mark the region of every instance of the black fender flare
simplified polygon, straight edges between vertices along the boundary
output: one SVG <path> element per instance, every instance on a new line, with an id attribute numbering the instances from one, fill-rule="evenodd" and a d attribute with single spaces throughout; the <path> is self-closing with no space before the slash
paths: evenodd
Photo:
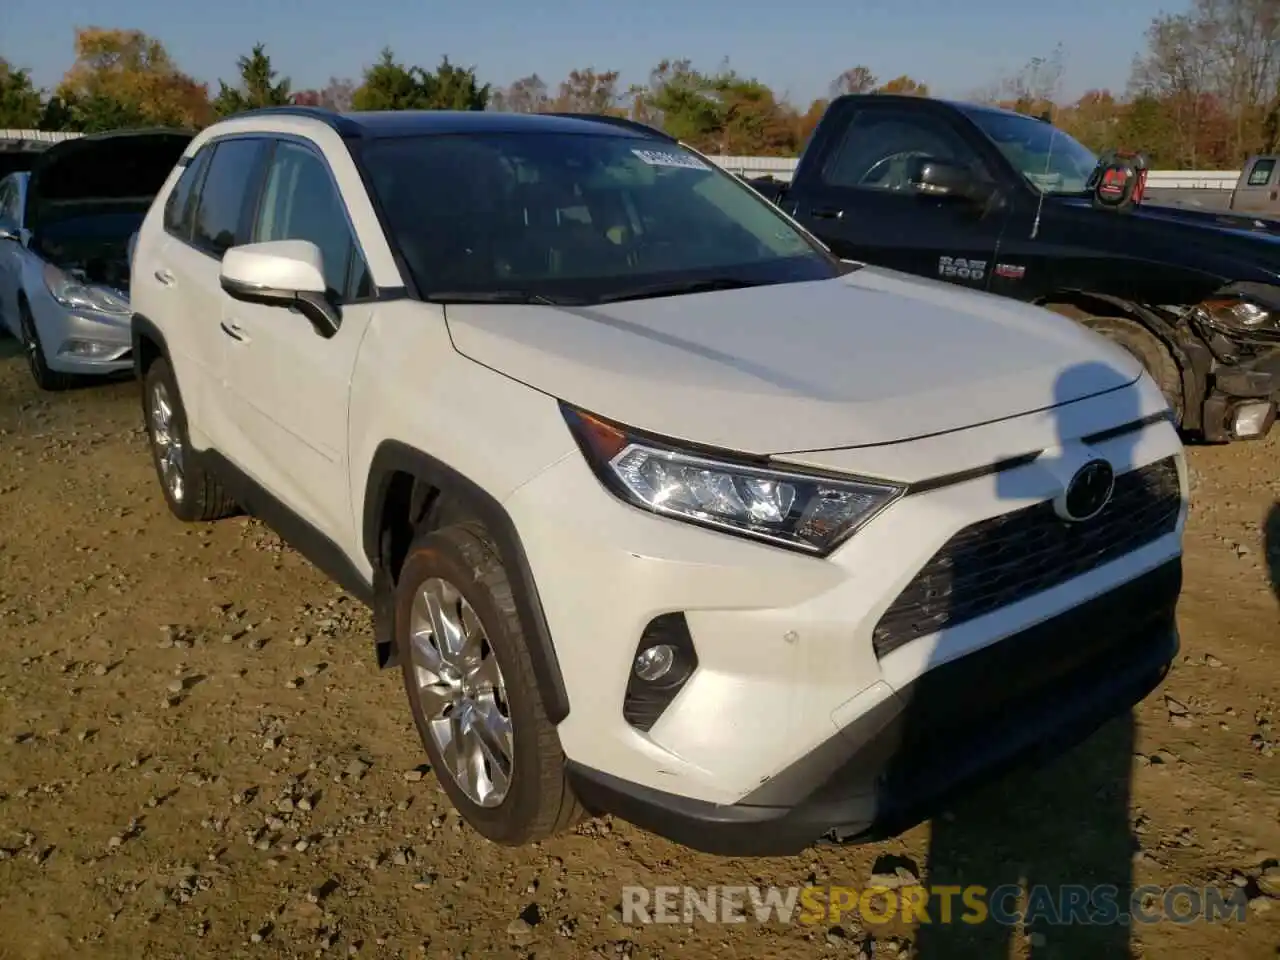
<path id="1" fill-rule="evenodd" d="M 132 314 L 130 325 L 135 377 L 140 381 L 145 377 L 147 352 L 144 341 L 149 341 L 154 344 L 158 355 L 166 358 L 170 356 L 166 338 L 157 325 L 143 314 Z"/>
<path id="2" fill-rule="evenodd" d="M 385 613 L 394 606 L 387 602 L 394 587 L 382 558 L 381 539 L 383 512 L 394 475 L 407 474 L 439 491 L 484 524 L 498 549 L 512 587 L 513 597 L 530 653 L 535 678 L 548 720 L 557 725 L 569 715 L 569 699 L 532 570 L 513 520 L 500 502 L 476 483 L 443 462 L 398 440 L 383 440 L 376 449 L 370 465 L 363 506 L 362 527 L 363 549 L 374 571 L 375 614 L 382 613 L 387 627 L 391 624 Z"/>
<path id="3" fill-rule="evenodd" d="M 1213 363 L 1212 354 L 1188 327 L 1181 326 L 1138 304 L 1120 297 L 1085 289 L 1058 290 L 1037 300 L 1037 304 L 1042 306 L 1049 303 L 1064 302 L 1078 306 L 1093 301 L 1115 308 L 1115 316 L 1133 321 L 1159 340 L 1169 351 L 1179 371 L 1182 383 L 1184 410 L 1184 427 L 1197 430 L 1201 425 L 1201 413 L 1206 394 L 1206 382 Z"/>

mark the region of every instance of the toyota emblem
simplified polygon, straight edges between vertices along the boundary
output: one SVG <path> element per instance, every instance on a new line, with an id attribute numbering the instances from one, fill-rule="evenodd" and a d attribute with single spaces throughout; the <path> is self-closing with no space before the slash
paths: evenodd
<path id="1" fill-rule="evenodd" d="M 1113 468 L 1106 460 L 1095 459 L 1088 462 L 1078 469 L 1055 504 L 1056 511 L 1061 518 L 1073 522 L 1083 522 L 1096 517 L 1110 502 L 1114 490 L 1115 476 Z"/>

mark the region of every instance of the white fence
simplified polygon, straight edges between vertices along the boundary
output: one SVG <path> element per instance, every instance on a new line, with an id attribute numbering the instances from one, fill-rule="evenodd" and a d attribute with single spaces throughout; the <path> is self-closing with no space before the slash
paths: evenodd
<path id="1" fill-rule="evenodd" d="M 1148 178 L 1148 187 L 1162 189 L 1232 189 L 1239 178 L 1239 171 L 1150 171 Z M 750 177 L 771 176 L 780 180 L 789 181 L 799 160 L 795 158 L 726 156 L 711 156 L 712 160 L 725 170 Z M 26 141 L 55 142 L 79 136 L 73 133 L 54 133 L 31 130 L 0 129 L 0 142 Z"/>

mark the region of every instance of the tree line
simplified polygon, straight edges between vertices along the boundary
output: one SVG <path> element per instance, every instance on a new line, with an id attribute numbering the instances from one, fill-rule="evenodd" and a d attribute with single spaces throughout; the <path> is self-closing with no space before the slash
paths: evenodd
<path id="1" fill-rule="evenodd" d="M 433 69 L 404 61 L 389 48 L 356 79 L 334 77 L 321 89 L 294 89 L 289 77 L 278 74 L 263 43 L 238 59 L 233 83 L 218 79 L 216 92 L 181 70 L 159 41 L 141 31 L 90 27 L 75 30 L 74 63 L 51 92 L 34 88 L 29 71 L 0 59 L 0 126 L 86 132 L 141 126 L 199 127 L 242 111 L 271 105 L 304 104 L 335 110 L 451 109 L 615 114 L 650 123 L 708 153 L 792 157 L 800 151 L 832 98 L 847 93 L 896 93 L 928 97 L 929 87 L 907 74 L 883 80 L 865 66 L 855 65 L 833 78 L 827 97 L 798 105 L 726 61 L 708 71 L 685 59 L 662 60 L 642 84 L 623 85 L 618 71 L 582 67 L 554 85 L 535 74 L 499 88 L 478 79 L 476 68 L 453 64 L 446 55 Z M 1280 5 L 1274 0 L 1191 0 L 1187 11 L 1154 18 L 1124 90 L 1094 89 L 1072 102 L 1061 95 L 1067 58 L 1061 44 L 1009 76 L 996 78 L 965 98 L 1050 118 L 1095 151 L 1117 146 L 1144 151 L 1157 169 L 1234 169 L 1252 152 L 1280 152 Z"/>

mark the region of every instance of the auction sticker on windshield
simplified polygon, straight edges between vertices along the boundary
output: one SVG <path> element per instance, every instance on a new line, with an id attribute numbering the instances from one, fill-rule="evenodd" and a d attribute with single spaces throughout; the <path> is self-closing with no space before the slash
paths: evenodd
<path id="1" fill-rule="evenodd" d="M 645 163 L 651 166 L 657 166 L 676 167 L 688 169 L 705 170 L 710 169 L 707 165 L 694 156 L 680 152 L 643 149 L 632 149 L 632 153 Z"/>

